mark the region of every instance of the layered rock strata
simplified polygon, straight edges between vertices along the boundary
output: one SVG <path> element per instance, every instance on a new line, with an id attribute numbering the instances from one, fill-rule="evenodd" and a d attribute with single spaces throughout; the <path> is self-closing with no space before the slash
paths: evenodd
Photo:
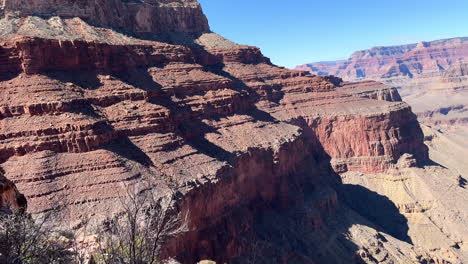
<path id="1" fill-rule="evenodd" d="M 259 252 L 266 255 L 265 263 L 348 263 L 383 258 L 390 262 L 413 262 L 433 259 L 404 240 L 400 233 L 386 230 L 352 210 L 342 198 L 345 191 L 336 172 L 383 172 L 399 166 L 400 157 L 409 152 L 415 159 L 408 167 L 427 161 L 427 150 L 423 143 L 423 134 L 409 106 L 401 101 L 396 91 L 375 82 L 347 83 L 336 77 L 312 75 L 275 66 L 254 47 L 238 45 L 190 24 L 174 30 L 175 22 L 166 28 L 185 33 L 198 32 L 196 36 L 183 41 L 165 42 L 127 36 L 108 28 L 101 28 L 92 25 L 123 26 L 106 21 L 94 21 L 84 14 L 88 10 L 74 5 L 51 11 L 51 2 L 38 2 L 19 7 L 19 16 L 36 15 L 16 20 L 10 16 L 1 21 L 9 30 L 2 33 L 0 80 L 0 160 L 6 176 L 28 198 L 29 212 L 35 215 L 47 213 L 73 228 L 80 228 L 84 219 L 92 218 L 99 221 L 114 217 L 122 210 L 118 205 L 130 185 L 138 192 L 153 192 L 159 195 L 177 193 L 179 209 L 189 213 L 189 232 L 177 237 L 166 246 L 163 253 L 185 263 L 194 263 L 202 259 L 243 263 Z M 156 1 L 147 8 L 172 8 L 177 19 L 199 7 L 195 1 L 166 2 Z M 57 17 L 52 17 L 30 12 L 32 6 Z M 132 8 L 124 17 L 134 15 Z M 262 249 L 254 249 L 257 240 Z M 139 6 L 145 3 L 122 3 Z M 111 14 L 124 9 L 113 8 Z M 151 32 L 160 33 L 152 27 Z"/>
<path id="2" fill-rule="evenodd" d="M 468 56 L 468 45 L 467 38 L 456 38 L 401 46 L 377 47 L 367 50 L 355 52 L 348 60 L 333 62 L 325 62 L 302 65 L 296 68 L 321 75 L 326 74 L 333 74 L 349 81 L 364 80 L 374 80 L 383 82 L 389 85 L 397 87 L 404 100 L 410 104 L 421 122 L 438 129 L 450 130 L 460 127 L 465 127 L 468 119 L 466 101 L 468 82 L 466 78 L 467 73 L 466 64 Z"/>
<path id="3" fill-rule="evenodd" d="M 0 12 L 7 17 L 17 17 L 40 16 L 51 17 L 55 16 L 59 17 L 68 18 L 78 17 L 94 25 L 102 27 L 110 27 L 138 34 L 144 34 L 148 33 L 155 34 L 167 32 L 173 32 L 196 33 L 209 31 L 209 26 L 206 18 L 203 13 L 199 4 L 196 0 L 155 0 L 133 1 L 110 0 L 100 1 L 93 0 L 77 1 L 68 0 L 66 1 L 55 1 L 37 0 L 33 1 L 21 0 L 3 0 L 1 3 Z"/>
<path id="4" fill-rule="evenodd" d="M 366 50 L 358 51 L 352 54 L 350 58 L 342 61 L 305 64 L 297 67 L 298 69 L 310 71 L 321 75 L 332 74 L 343 78 L 349 81 L 366 79 L 379 80 L 396 85 L 409 79 L 430 75 L 447 69 L 451 66 L 460 62 L 464 62 L 468 56 L 468 38 L 453 38 L 398 46 L 376 47 Z"/>
<path id="5" fill-rule="evenodd" d="M 406 86 L 412 89 L 406 93 L 405 100 L 412 105 L 414 111 L 418 116 L 419 121 L 434 128 L 445 130 L 454 130 L 466 128 L 468 123 L 468 107 L 466 98 L 468 97 L 468 80 L 467 76 L 468 64 L 466 63 L 452 65 L 453 66 L 437 75 L 412 81 Z"/>

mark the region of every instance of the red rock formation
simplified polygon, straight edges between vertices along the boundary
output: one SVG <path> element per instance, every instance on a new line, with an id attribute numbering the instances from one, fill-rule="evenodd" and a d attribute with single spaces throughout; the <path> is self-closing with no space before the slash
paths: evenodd
<path id="1" fill-rule="evenodd" d="M 26 0 L 3 0 L 0 10 L 5 16 L 17 16 L 24 17 L 36 15 L 41 16 L 79 17 L 95 25 L 120 29 L 138 34 L 149 33 L 177 32 L 192 33 L 196 33 L 209 31 L 208 22 L 202 11 L 198 2 L 194 0 L 156 0 L 134 1 L 108 0 L 103 1 L 89 0 L 82 1 L 64 0 L 36 0 L 32 1 Z"/>
<path id="2" fill-rule="evenodd" d="M 349 59 L 344 61 L 315 63 L 298 66 L 297 69 L 306 70 L 318 74 L 334 74 L 348 81 L 352 81 L 364 79 L 381 81 L 387 84 L 398 87 L 403 99 L 410 104 L 421 122 L 427 125 L 441 129 L 451 129 L 466 125 L 468 121 L 466 101 L 468 82 L 466 64 L 468 57 L 468 45 L 467 38 L 453 38 L 455 39 L 440 40 L 400 46 L 378 47 L 367 50 L 355 52 Z"/>
<path id="3" fill-rule="evenodd" d="M 401 79 L 415 78 L 421 75 L 425 75 L 447 69 L 452 65 L 458 63 L 460 60 L 465 61 L 468 56 L 468 45 L 467 38 L 456 38 L 452 39 L 440 40 L 429 42 L 423 42 L 416 44 L 403 45 L 399 46 L 375 47 L 368 50 L 358 51 L 353 54 L 348 60 L 340 61 L 333 63 L 314 63 L 298 66 L 297 69 L 311 71 L 312 73 L 329 74 L 335 75 L 347 80 L 352 81 L 362 79 L 369 79 L 381 81 L 392 82 L 398 85 Z"/>
<path id="4" fill-rule="evenodd" d="M 2 172 L 0 172 L 0 214 L 5 211 L 7 212 L 11 210 L 18 210 L 22 211 L 26 210 L 27 206 L 27 202 L 25 197 L 21 194 L 13 183 L 4 177 Z"/>
<path id="5" fill-rule="evenodd" d="M 78 228 L 85 216 L 100 220 L 117 215 L 121 209 L 115 203 L 127 193 L 121 185 L 133 185 L 140 191 L 150 191 L 163 195 L 171 189 L 179 194 L 181 210 L 190 212 L 190 232 L 173 240 L 164 252 L 189 264 L 205 258 L 225 261 L 244 255 L 246 234 L 256 233 L 257 214 L 275 210 L 286 211 L 297 207 L 308 231 L 325 236 L 326 218 L 338 208 L 337 193 L 328 185 L 336 180 L 334 172 L 326 168 L 328 159 L 338 172 L 348 171 L 379 172 L 394 167 L 402 154 L 410 153 L 423 162 L 427 155 L 415 116 L 394 90 L 375 82 L 343 83 L 341 79 L 329 76 L 321 77 L 273 66 L 261 53 L 258 48 L 233 44 L 210 33 L 184 42 L 180 45 L 127 37 L 112 30 L 93 27 L 78 19 L 62 19 L 64 31 L 50 31 L 55 21 L 29 17 L 23 20 L 17 30 L 3 35 L 0 51 L 2 62 L 0 66 L 0 160 L 8 178 L 27 196 L 30 212 L 36 215 L 51 211 L 57 219 Z M 20 15 L 30 15 L 34 9 L 57 15 L 79 16 L 96 25 L 111 25 L 115 27 L 129 27 L 127 16 L 134 17 L 141 4 L 118 4 L 132 6 L 120 21 L 114 21 L 106 15 L 98 18 L 91 7 L 106 8 L 111 1 L 104 1 L 101 6 L 89 0 L 90 8 L 78 8 L 81 3 L 74 3 L 59 11 L 51 11 L 51 1 L 15 2 L 5 1 L 7 7 L 20 9 Z M 167 8 L 176 13 L 176 23 L 166 28 L 185 32 L 201 32 L 196 16 L 189 15 L 200 8 L 195 1 L 179 1 L 178 4 L 158 0 L 159 6 L 149 4 L 151 11 Z M 286 263 L 298 258 L 304 263 L 310 263 L 323 257 L 292 251 L 290 260 L 284 255 L 274 257 Z M 21 31 L 22 26 L 44 25 L 32 33 Z M 151 22 L 152 27 L 144 29 L 156 33 L 160 32 L 159 24 Z M 348 246 L 338 241 L 337 249 L 348 253 Z M 110 8 L 109 17 L 120 10 L 118 6 Z M 177 23 L 188 16 L 192 24 Z M 162 27 L 169 22 L 163 18 Z M 23 7 L 11 3 L 24 3 Z"/>

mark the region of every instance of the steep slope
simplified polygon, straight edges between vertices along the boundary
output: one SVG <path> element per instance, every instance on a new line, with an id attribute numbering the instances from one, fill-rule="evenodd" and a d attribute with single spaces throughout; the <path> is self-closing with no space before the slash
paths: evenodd
<path id="1" fill-rule="evenodd" d="M 405 218 L 392 201 L 363 187 L 346 188 L 337 172 L 385 173 L 389 170 L 413 167 L 427 162 L 427 148 L 423 143 L 423 133 L 409 106 L 401 100 L 396 91 L 376 82 L 344 83 L 340 78 L 313 76 L 306 72 L 289 70 L 272 65 L 257 48 L 235 44 L 213 33 L 204 32 L 208 27 L 196 1 L 160 1 L 134 2 L 120 1 L 82 2 L 95 8 L 80 8 L 81 2 L 53 1 L 22 2 L 5 0 L 3 7 L 0 76 L 0 161 L 6 177 L 27 197 L 29 212 L 35 215 L 51 213 L 55 220 L 72 228 L 80 228 L 84 220 L 90 217 L 98 222 L 118 216 L 122 209 L 117 202 L 126 196 L 126 186 L 160 195 L 177 193 L 179 209 L 189 213 L 189 232 L 177 237 L 166 246 L 164 253 L 184 263 L 194 263 L 202 259 L 213 259 L 221 262 L 244 263 L 257 255 L 263 256 L 259 263 L 406 263 L 453 260 L 437 250 L 433 252 L 423 244 L 411 244 Z M 386 225 L 369 216 L 346 197 L 365 194 L 365 202 L 374 200 L 383 204 L 384 214 L 399 225 Z M 113 17 L 114 12 L 123 13 L 120 18 L 141 18 L 135 11 L 168 13 L 175 21 L 163 16 L 152 16 L 151 26 L 142 31 Z M 454 255 L 462 260 L 463 254 L 455 250 Z M 94 16 L 107 9 L 107 16 Z"/>

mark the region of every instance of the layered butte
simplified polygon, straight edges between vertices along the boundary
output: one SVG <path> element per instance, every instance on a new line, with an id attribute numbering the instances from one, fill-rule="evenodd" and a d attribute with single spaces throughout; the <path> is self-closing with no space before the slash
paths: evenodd
<path id="1" fill-rule="evenodd" d="M 197 1 L 87 1 L 83 2 L 45 1 L 22 2 L 4 0 L 0 54 L 0 161 L 8 183 L 14 183 L 27 200 L 29 212 L 37 216 L 48 212 L 64 225 L 79 230 L 84 219 L 92 218 L 98 222 L 118 216 L 122 209 L 118 203 L 132 186 L 138 193 L 152 192 L 158 195 L 177 194 L 179 209 L 189 213 L 190 231 L 173 239 L 163 250 L 164 254 L 183 263 L 194 263 L 202 259 L 233 263 L 246 263 L 256 254 L 263 256 L 263 263 L 337 263 L 368 262 L 381 258 L 383 263 L 411 263 L 447 259 L 441 252 L 409 243 L 406 227 L 392 229 L 359 212 L 358 207 L 350 207 L 346 194 L 367 193 L 369 200 L 382 199 L 378 194 L 355 186 L 344 186 L 338 173 L 384 173 L 390 169 L 409 168 L 427 162 L 428 156 L 421 129 L 409 106 L 401 100 L 396 90 L 372 81 L 349 83 L 332 76 L 316 76 L 304 71 L 295 71 L 275 66 L 255 47 L 238 45 L 208 31 L 209 27 Z M 387 198 L 384 206 L 400 225 L 404 218 Z M 171 32 L 169 41 L 158 41 L 141 33 L 157 34 Z M 0 197 L 7 197 L 10 192 L 3 188 Z M 177 39 L 173 33 L 183 33 L 183 40 Z M 109 11 L 100 17 L 101 10 Z"/>

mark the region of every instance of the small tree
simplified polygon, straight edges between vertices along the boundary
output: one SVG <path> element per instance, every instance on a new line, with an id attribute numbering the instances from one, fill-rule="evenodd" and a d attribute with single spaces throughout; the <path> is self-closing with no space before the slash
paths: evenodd
<path id="1" fill-rule="evenodd" d="M 168 198 L 156 198 L 152 192 L 141 193 L 139 194 L 127 187 L 127 200 L 121 200 L 121 204 L 124 210 L 123 215 L 118 219 L 112 220 L 105 224 L 98 233 L 100 240 L 98 251 L 95 257 L 95 262 L 105 264 L 157 264 L 161 263 L 159 257 L 162 246 L 171 238 L 177 235 L 188 231 L 187 220 L 188 214 L 183 215 L 176 209 L 174 195 L 172 195 Z"/>
<path id="2" fill-rule="evenodd" d="M 15 264 L 39 264 L 70 263 L 71 253 L 66 250 L 66 245 L 58 239 L 53 239 L 51 230 L 45 227 L 46 217 L 38 224 L 27 214 L 15 212 L 13 213 L 0 215 L 0 263 Z"/>

